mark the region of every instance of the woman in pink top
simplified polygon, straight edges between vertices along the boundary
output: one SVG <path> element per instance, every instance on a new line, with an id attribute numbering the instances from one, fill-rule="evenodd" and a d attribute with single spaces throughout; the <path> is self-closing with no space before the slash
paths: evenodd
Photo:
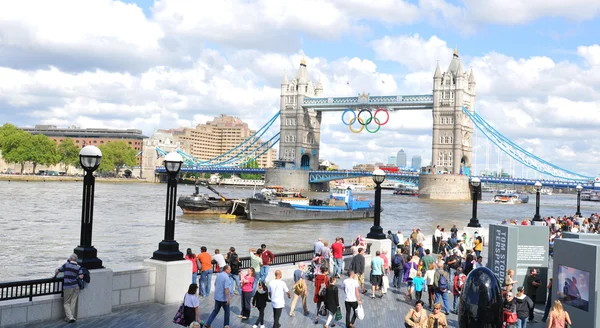
<path id="1" fill-rule="evenodd" d="M 186 256 L 185 259 L 191 262 L 192 262 L 192 284 L 196 284 L 198 283 L 197 279 L 198 265 L 198 261 L 195 254 L 194 254 L 190 248 L 188 248 L 186 252 Z"/>
<path id="2" fill-rule="evenodd" d="M 242 320 L 246 320 L 250 317 L 253 286 L 255 278 L 255 271 L 252 267 L 247 270 L 246 274 L 241 279 L 241 285 L 242 295 L 241 304 L 242 310 L 240 316 Z"/>
<path id="3" fill-rule="evenodd" d="M 548 328 L 565 328 L 565 323 L 572 324 L 568 312 L 564 311 L 562 304 L 559 300 L 555 300 L 551 311 L 549 317 Z"/>

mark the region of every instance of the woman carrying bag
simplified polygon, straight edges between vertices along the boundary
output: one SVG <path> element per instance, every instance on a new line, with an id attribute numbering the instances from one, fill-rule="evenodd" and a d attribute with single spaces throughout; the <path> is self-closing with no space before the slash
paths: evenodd
<path id="1" fill-rule="evenodd" d="M 339 306 L 338 288 L 335 286 L 336 280 L 335 276 L 329 277 L 329 285 L 326 289 L 325 296 L 325 306 L 328 311 L 328 316 L 324 328 L 328 328 L 330 323 L 333 320 L 331 327 L 335 327 L 335 321 L 341 320 L 341 312 Z"/>
<path id="2" fill-rule="evenodd" d="M 185 295 L 183 302 L 180 307 L 173 321 L 173 322 L 187 327 L 187 326 L 193 322 L 200 322 L 199 307 L 199 300 L 196 294 L 198 288 L 198 284 L 190 284 L 188 291 Z"/>

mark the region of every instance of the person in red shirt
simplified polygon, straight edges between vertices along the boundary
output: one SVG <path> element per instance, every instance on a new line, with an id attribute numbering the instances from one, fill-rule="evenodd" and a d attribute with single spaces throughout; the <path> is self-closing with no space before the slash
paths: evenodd
<path id="1" fill-rule="evenodd" d="M 462 268 L 458 267 L 456 270 L 456 275 L 454 276 L 453 283 L 453 294 L 454 298 L 453 305 L 453 309 L 452 313 L 457 313 L 457 301 L 462 293 L 462 289 L 466 280 L 466 275 L 462 272 Z"/>
<path id="2" fill-rule="evenodd" d="M 336 237 L 336 241 L 332 244 L 331 249 L 334 259 L 334 270 L 333 274 L 337 277 L 335 278 L 341 278 L 342 273 L 343 269 L 343 254 L 345 247 L 342 242 L 340 237 Z"/>
<path id="3" fill-rule="evenodd" d="M 270 265 L 273 261 L 274 257 L 273 253 L 268 250 L 267 249 L 265 244 L 261 245 L 262 252 L 261 257 L 262 261 L 262 265 L 260 269 L 260 281 L 261 281 L 265 282 L 268 274 Z"/>
<path id="4" fill-rule="evenodd" d="M 328 271 L 327 267 L 321 267 L 321 273 L 316 275 L 314 280 L 315 284 L 314 294 L 313 301 L 316 303 L 317 309 L 315 317 L 315 324 L 317 324 L 319 319 L 319 309 L 321 305 L 325 300 L 321 298 L 320 292 L 322 287 L 326 288 L 329 286 Z"/>

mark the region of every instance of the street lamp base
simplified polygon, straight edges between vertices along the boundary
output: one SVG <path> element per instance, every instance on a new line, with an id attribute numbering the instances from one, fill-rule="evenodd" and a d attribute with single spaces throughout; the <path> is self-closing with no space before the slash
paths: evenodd
<path id="1" fill-rule="evenodd" d="M 469 223 L 468 223 L 467 227 L 480 228 L 481 228 L 481 225 L 478 220 L 479 219 L 471 218 Z"/>
<path id="2" fill-rule="evenodd" d="M 533 217 L 533 221 L 538 221 L 536 222 L 543 221 L 541 217 L 538 215 L 537 215 Z"/>
<path id="3" fill-rule="evenodd" d="M 372 226 L 369 233 L 368 233 L 366 237 L 370 239 L 386 239 L 386 235 L 383 232 L 383 228 L 380 226 Z"/>
<path id="4" fill-rule="evenodd" d="M 152 259 L 162 261 L 178 261 L 184 259 L 183 253 L 179 251 L 179 244 L 175 241 L 166 241 L 164 240 L 159 243 L 159 249 L 153 253 Z"/>
<path id="5" fill-rule="evenodd" d="M 102 264 L 102 260 L 97 257 L 97 250 L 92 246 L 79 246 L 74 249 L 74 252 L 78 257 L 77 263 L 81 266 L 89 270 L 100 269 L 104 268 Z"/>

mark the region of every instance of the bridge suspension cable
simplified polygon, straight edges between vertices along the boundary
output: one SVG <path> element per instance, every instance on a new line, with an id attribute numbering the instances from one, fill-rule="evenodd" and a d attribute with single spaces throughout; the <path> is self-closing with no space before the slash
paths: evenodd
<path id="1" fill-rule="evenodd" d="M 463 112 L 473 121 L 475 126 L 493 143 L 500 149 L 515 160 L 532 169 L 540 173 L 563 179 L 579 181 L 588 181 L 593 179 L 592 177 L 572 172 L 544 160 L 527 151 L 510 140 L 495 129 L 476 112 L 471 112 L 463 106 Z"/>

